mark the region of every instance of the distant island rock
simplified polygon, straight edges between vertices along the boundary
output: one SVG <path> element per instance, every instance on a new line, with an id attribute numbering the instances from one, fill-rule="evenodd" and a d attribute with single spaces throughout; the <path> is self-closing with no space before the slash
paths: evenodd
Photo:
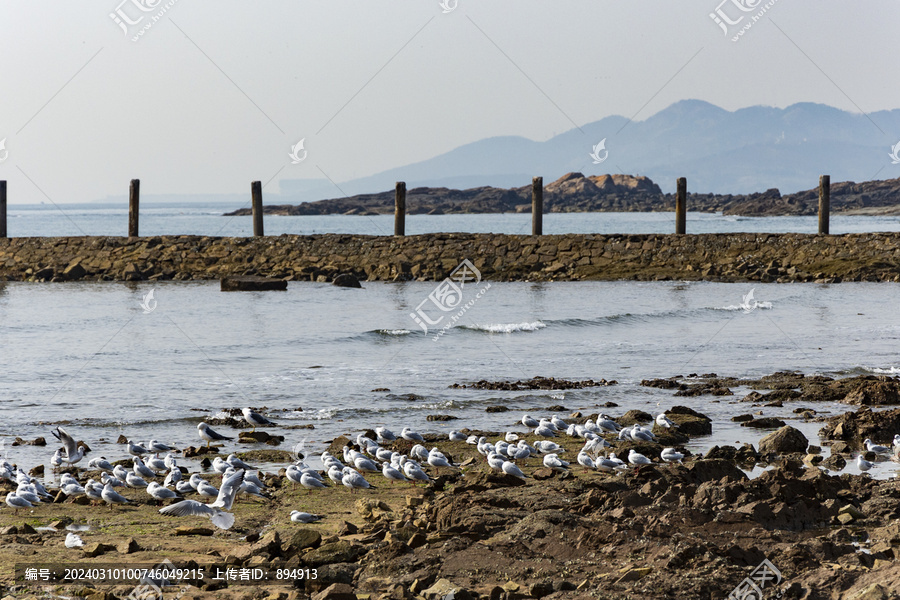
<path id="1" fill-rule="evenodd" d="M 653 212 L 674 210 L 675 194 L 664 194 L 656 183 L 644 176 L 620 175 L 585 176 L 581 173 L 569 173 L 544 187 L 544 212 Z M 423 214 L 531 213 L 531 185 L 508 189 L 486 186 L 462 190 L 424 187 L 407 190 L 407 212 L 412 215 Z M 774 188 L 764 192 L 742 195 L 689 193 L 687 210 L 747 216 L 815 215 L 818 209 L 818 189 L 783 195 Z M 900 178 L 860 183 L 848 182 L 833 183 L 831 187 L 831 211 L 835 213 L 879 215 L 900 215 Z M 394 190 L 385 192 L 322 200 L 294 205 L 264 205 L 264 214 L 291 216 L 340 214 L 347 215 L 393 214 L 394 208 Z M 228 216 L 251 215 L 251 208 L 243 208 L 224 214 Z"/>

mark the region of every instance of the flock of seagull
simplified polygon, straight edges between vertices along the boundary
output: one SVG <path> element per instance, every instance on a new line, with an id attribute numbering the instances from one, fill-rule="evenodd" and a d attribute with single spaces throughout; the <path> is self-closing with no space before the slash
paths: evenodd
<path id="1" fill-rule="evenodd" d="M 232 453 L 224 459 L 218 456 L 212 461 L 212 470 L 223 477 L 218 489 L 198 472 L 185 476 L 174 455 L 175 447 L 151 439 L 145 446 L 126 441 L 133 467 L 114 466 L 102 456 L 87 462 L 88 471 L 101 471 L 98 479 L 90 478 L 83 484 L 70 473 L 62 473 L 58 489 L 68 497 L 85 496 L 94 502 L 123 505 L 134 503 L 118 492 L 116 488 L 142 489 L 157 502 L 177 501 L 158 510 L 163 515 L 207 517 L 218 528 L 229 529 L 236 520 L 230 511 L 239 493 L 268 499 L 265 485 L 253 468 Z M 448 440 L 473 444 L 492 470 L 521 478 L 527 477 L 516 462 L 539 456 L 545 467 L 557 471 L 569 470 L 570 462 L 559 457 L 567 450 L 551 439 L 564 435 L 585 441 L 574 459 L 583 469 L 614 473 L 652 463 L 650 458 L 631 448 L 625 461 L 618 458 L 604 435 L 615 435 L 619 441 L 656 442 L 656 436 L 651 429 L 636 424 L 624 428 L 605 414 L 581 424 L 568 424 L 556 415 L 538 420 L 526 414 L 520 422 L 541 439 L 530 444 L 511 430 L 493 444 L 484 437 L 450 431 Z M 366 474 L 379 473 L 390 482 L 428 483 L 431 479 L 423 465 L 439 470 L 459 467 L 435 447 L 425 449 L 423 436 L 405 426 L 398 436 L 385 427 L 376 427 L 374 440 L 360 433 L 355 440 L 358 450 L 345 445 L 340 459 L 326 451 L 321 454 L 324 476 L 302 461 L 305 457 L 296 449 L 297 460 L 286 468 L 285 478 L 311 491 L 328 487 L 327 479 L 352 491 L 374 487 L 366 478 Z M 0 458 L 0 478 L 16 484 L 17 490 L 6 495 L 6 504 L 15 510 L 31 508 L 54 497 L 38 480 L 5 460 Z M 85 457 L 85 448 L 60 427 L 52 432 L 62 445 L 51 458 L 52 467 L 73 466 Z M 198 435 L 208 443 L 234 439 L 214 431 L 205 421 L 197 425 Z M 274 426 L 273 422 L 248 407 L 242 411 L 245 421 L 253 427 Z M 892 449 L 865 440 L 866 450 L 877 454 L 892 453 L 900 455 L 900 438 L 900 433 L 894 437 Z M 668 446 L 661 451 L 660 458 L 664 463 L 680 463 L 685 455 Z M 310 523 L 319 520 L 323 516 L 295 510 L 289 515 L 293 522 Z M 407 455 L 383 447 L 399 439 L 415 443 Z M 657 426 L 667 429 L 675 426 L 663 413 L 654 419 Z M 868 471 L 874 465 L 859 454 L 856 463 L 862 472 Z M 187 493 L 214 500 L 210 502 L 184 498 Z M 75 535 L 68 543 L 80 545 Z"/>

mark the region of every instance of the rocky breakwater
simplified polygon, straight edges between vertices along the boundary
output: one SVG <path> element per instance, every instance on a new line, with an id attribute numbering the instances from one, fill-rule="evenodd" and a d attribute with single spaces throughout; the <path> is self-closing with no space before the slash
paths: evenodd
<path id="1" fill-rule="evenodd" d="M 545 236 L 443 233 L 402 237 L 331 234 L 322 235 L 233 238 L 199 236 L 109 237 L 61 237 L 0 239 L 0 279 L 18 281 L 116 280 L 120 281 L 213 279 L 238 275 L 255 275 L 291 280 L 333 281 L 339 274 L 351 274 L 362 280 L 442 280 L 464 259 L 469 258 L 487 280 L 700 280 L 782 282 L 900 281 L 900 233 L 849 234 L 838 236 L 795 234 L 613 235 L 549 235 Z"/>

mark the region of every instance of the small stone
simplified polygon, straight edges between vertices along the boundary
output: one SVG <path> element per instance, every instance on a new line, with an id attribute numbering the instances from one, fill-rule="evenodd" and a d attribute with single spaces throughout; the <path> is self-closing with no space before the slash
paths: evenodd
<path id="1" fill-rule="evenodd" d="M 128 538 L 118 544 L 117 549 L 119 553 L 124 554 L 131 554 L 143 550 L 134 538 Z"/>
<path id="2" fill-rule="evenodd" d="M 407 544 L 409 547 L 414 549 L 423 546 L 427 543 L 427 539 L 425 535 L 421 532 L 417 532 L 411 536 L 408 541 Z"/>
<path id="3" fill-rule="evenodd" d="M 357 600 L 356 594 L 355 594 L 351 585 L 343 583 L 335 583 L 312 596 L 312 600 Z"/>
<path id="4" fill-rule="evenodd" d="M 635 581 L 639 580 L 649 574 L 653 571 L 652 567 L 643 567 L 639 568 L 626 568 L 624 574 L 615 582 L 618 583 Z"/>
<path id="5" fill-rule="evenodd" d="M 92 558 L 113 550 L 116 549 L 112 546 L 107 544 L 96 542 L 91 544 L 84 547 L 83 550 L 84 556 Z"/>

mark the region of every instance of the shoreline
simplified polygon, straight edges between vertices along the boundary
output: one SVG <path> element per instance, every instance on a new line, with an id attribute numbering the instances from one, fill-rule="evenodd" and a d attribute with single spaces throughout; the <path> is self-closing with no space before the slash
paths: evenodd
<path id="1" fill-rule="evenodd" d="M 482 278 L 491 281 L 634 281 L 697 280 L 727 282 L 800 282 L 883 281 L 900 282 L 900 232 L 825 236 L 813 234 L 570 234 L 537 236 L 525 235 L 452 233 L 414 235 L 401 237 L 340 234 L 290 235 L 238 238 L 184 235 L 128 238 L 99 236 L 0 238 L 0 281 L 91 281 L 204 280 L 253 275 L 285 280 L 331 282 L 338 274 L 350 274 L 367 281 L 441 281 L 466 258 L 479 270 Z"/>

